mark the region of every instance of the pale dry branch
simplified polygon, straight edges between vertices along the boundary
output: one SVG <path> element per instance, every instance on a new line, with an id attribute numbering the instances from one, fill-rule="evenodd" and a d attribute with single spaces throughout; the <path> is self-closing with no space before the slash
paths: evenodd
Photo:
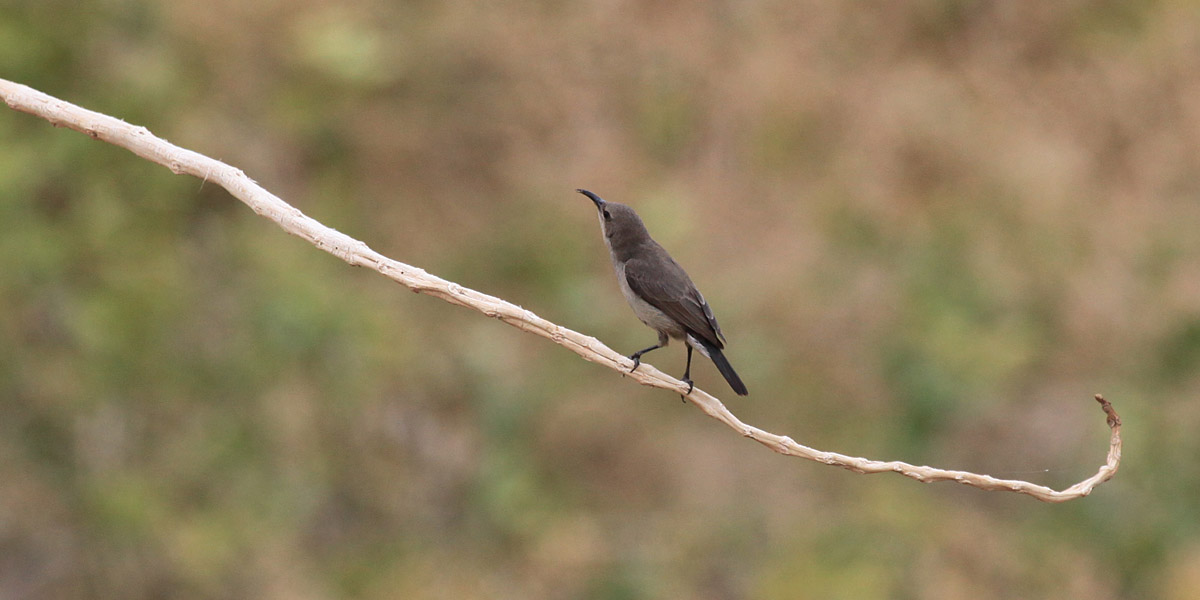
<path id="1" fill-rule="evenodd" d="M 148 129 L 59 100 L 26 86 L 0 79 L 0 94 L 10 107 L 45 119 L 56 126 L 67 127 L 128 150 L 179 174 L 187 174 L 218 184 L 257 213 L 277 223 L 281 228 L 356 266 L 366 266 L 412 290 L 463 306 L 558 343 L 589 361 L 599 363 L 648 385 L 681 394 L 688 386 L 645 363 L 631 374 L 632 362 L 596 339 L 560 326 L 514 304 L 443 279 L 373 251 L 366 244 L 319 223 L 255 183 L 240 170 L 222 162 L 172 144 L 152 134 Z M 1121 457 L 1120 419 L 1107 401 L 1097 395 L 1112 433 L 1106 463 L 1095 475 L 1062 491 L 1019 480 L 1009 480 L 968 472 L 913 465 L 897 461 L 879 461 L 816 450 L 742 422 L 717 399 L 697 388 L 687 397 L 705 413 L 743 435 L 779 453 L 800 457 L 862 473 L 895 472 L 922 482 L 953 481 L 986 490 L 1001 490 L 1026 494 L 1047 502 L 1060 502 L 1084 496 L 1117 473 Z"/>

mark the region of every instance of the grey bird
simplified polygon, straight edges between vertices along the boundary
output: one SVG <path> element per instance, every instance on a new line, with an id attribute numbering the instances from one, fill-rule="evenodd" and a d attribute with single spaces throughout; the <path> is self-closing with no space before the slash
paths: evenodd
<path id="1" fill-rule="evenodd" d="M 687 365 L 682 380 L 688 384 L 688 394 L 695 387 L 689 375 L 693 348 L 712 360 L 735 393 L 742 395 L 749 394 L 746 387 L 723 354 L 724 337 L 710 307 L 682 267 L 651 237 L 641 219 L 632 208 L 623 204 L 608 202 L 588 190 L 575 190 L 590 198 L 596 206 L 606 244 L 609 250 L 620 289 L 638 318 L 658 333 L 658 343 L 630 355 L 636 371 L 642 356 L 653 350 L 667 346 L 671 338 L 684 340 L 687 347 Z"/>

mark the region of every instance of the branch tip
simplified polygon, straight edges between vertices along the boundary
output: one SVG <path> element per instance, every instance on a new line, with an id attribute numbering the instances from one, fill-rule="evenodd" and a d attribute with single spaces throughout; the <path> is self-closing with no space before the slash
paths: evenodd
<path id="1" fill-rule="evenodd" d="M 1110 402 L 1103 398 L 1102 394 L 1096 394 L 1094 397 L 1097 402 L 1101 404 L 1101 408 L 1107 414 L 1107 423 L 1110 428 L 1116 428 L 1122 425 L 1121 419 Z"/>

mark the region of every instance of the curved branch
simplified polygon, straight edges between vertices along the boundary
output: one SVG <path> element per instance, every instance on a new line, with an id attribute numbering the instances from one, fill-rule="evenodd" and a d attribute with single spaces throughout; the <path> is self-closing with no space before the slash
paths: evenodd
<path id="1" fill-rule="evenodd" d="M 683 394 L 688 390 L 686 384 L 646 364 L 631 374 L 632 361 L 596 339 L 560 326 L 507 301 L 462 286 L 372 251 L 366 244 L 319 223 L 255 183 L 239 169 L 195 152 L 181 148 L 153 135 L 148 129 L 70 104 L 23 85 L 0 79 L 0 95 L 10 107 L 118 146 L 180 174 L 188 174 L 218 184 L 257 213 L 277 223 L 280 227 L 353 265 L 368 267 L 412 290 L 475 310 L 528 332 L 547 338 L 592 362 L 596 362 L 636 379 L 639 383 Z M 1097 394 L 1112 434 L 1106 462 L 1095 475 L 1062 491 L 1019 480 L 1007 480 L 969 472 L 913 465 L 897 461 L 879 461 L 816 450 L 742 422 L 716 398 L 697 388 L 688 395 L 693 404 L 715 419 L 776 452 L 864 473 L 895 472 L 922 482 L 953 481 L 986 490 L 1001 490 L 1026 494 L 1047 502 L 1061 502 L 1084 496 L 1117 473 L 1121 457 L 1120 419 L 1111 405 Z"/>

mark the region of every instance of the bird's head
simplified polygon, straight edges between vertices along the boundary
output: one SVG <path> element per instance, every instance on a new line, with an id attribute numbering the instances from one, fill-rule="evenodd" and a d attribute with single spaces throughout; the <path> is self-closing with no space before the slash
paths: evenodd
<path id="1" fill-rule="evenodd" d="M 610 245 L 614 243 L 633 242 L 639 241 L 643 237 L 649 236 L 641 219 L 632 208 L 623 204 L 608 202 L 588 190 L 578 189 L 577 191 L 592 200 L 596 207 L 603 234 Z"/>

